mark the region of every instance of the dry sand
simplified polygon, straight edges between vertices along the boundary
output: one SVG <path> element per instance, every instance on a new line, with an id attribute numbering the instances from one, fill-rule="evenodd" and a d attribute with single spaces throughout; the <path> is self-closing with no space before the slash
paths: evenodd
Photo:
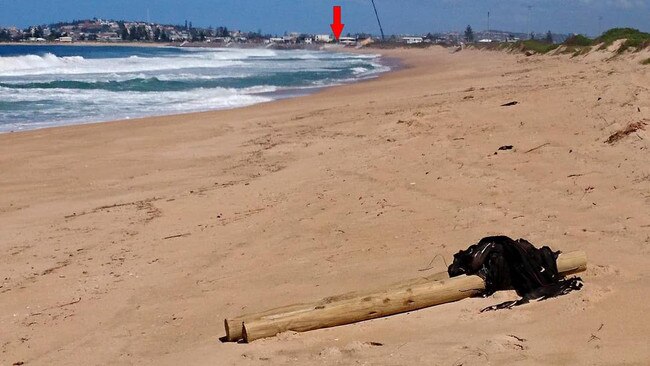
<path id="1" fill-rule="evenodd" d="M 468 50 L 453 54 L 438 47 L 426 50 L 392 50 L 385 54 L 401 58 L 408 67 L 372 81 L 328 89 L 314 95 L 235 110 L 0 134 L 0 365 L 154 364 L 159 365 L 366 365 L 647 364 L 649 358 L 650 168 L 649 133 L 641 130 L 612 145 L 604 144 L 609 135 L 630 123 L 650 119 L 650 69 L 627 57 L 611 61 L 590 58 L 538 57 Z M 448 259 L 457 251 L 491 234 L 505 234 L 566 251 L 584 249 L 591 257 L 583 291 L 507 311 L 479 314 L 481 308 L 512 298 L 512 292 L 485 299 L 472 299 L 383 319 L 301 334 L 289 333 L 247 345 L 219 343 L 225 317 L 357 290 L 373 288 L 445 269 L 440 259 L 429 272 L 420 272 L 438 253 Z M 495 153 L 501 145 L 514 145 L 514 150 Z M 499 107 L 512 100 L 521 102 L 514 107 Z"/>

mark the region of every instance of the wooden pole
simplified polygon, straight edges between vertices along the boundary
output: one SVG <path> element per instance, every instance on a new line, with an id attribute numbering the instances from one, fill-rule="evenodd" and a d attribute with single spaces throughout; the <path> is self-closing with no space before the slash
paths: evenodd
<path id="1" fill-rule="evenodd" d="M 285 331 L 295 331 L 300 332 L 348 324 L 396 314 L 460 300 L 480 293 L 485 287 L 484 281 L 479 276 L 462 276 L 449 279 L 442 279 L 447 274 L 441 273 L 408 281 L 389 289 L 371 294 L 361 295 L 353 293 L 325 299 L 309 305 L 294 305 L 238 318 L 233 321 L 226 320 L 227 337 L 236 340 L 241 325 L 241 336 L 246 343 L 262 338 L 269 337 Z M 573 252 L 560 255 L 557 262 L 558 272 L 567 275 L 586 270 L 587 260 L 585 252 Z"/>
<path id="2" fill-rule="evenodd" d="M 224 320 L 224 324 L 226 333 L 225 340 L 228 342 L 237 342 L 243 339 L 243 324 L 251 322 L 268 316 L 291 312 L 307 308 L 311 308 L 357 297 L 371 295 L 382 290 L 364 293 L 352 292 L 341 295 L 325 298 L 315 303 L 291 305 L 273 309 L 259 313 L 248 314 L 234 318 Z M 432 275 L 420 277 L 397 283 L 388 286 L 389 289 L 396 289 L 446 279 L 450 278 L 446 272 L 441 272 Z"/>
<path id="3" fill-rule="evenodd" d="M 300 332 L 348 324 L 387 316 L 460 300 L 480 293 L 485 287 L 484 281 L 479 276 L 461 276 L 455 278 L 427 283 L 372 295 L 294 311 L 287 313 L 268 316 L 243 324 L 243 338 L 246 343 L 262 338 L 270 337 L 288 330 Z"/>
<path id="4" fill-rule="evenodd" d="M 578 273 L 583 272 L 587 270 L 587 254 L 583 251 L 573 251 L 575 252 L 564 253 L 560 254 L 557 260 L 557 268 L 559 273 L 566 277 L 567 276 Z"/>

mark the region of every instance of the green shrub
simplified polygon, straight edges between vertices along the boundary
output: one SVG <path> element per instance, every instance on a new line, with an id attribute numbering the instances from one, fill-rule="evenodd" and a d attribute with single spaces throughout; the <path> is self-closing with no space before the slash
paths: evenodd
<path id="1" fill-rule="evenodd" d="M 544 54 L 549 52 L 559 47 L 559 44 L 552 44 L 535 40 L 527 40 L 519 43 L 519 46 L 522 51 L 532 51 L 537 53 Z"/>
<path id="2" fill-rule="evenodd" d="M 631 48 L 640 49 L 647 45 L 650 41 L 650 33 L 646 33 L 632 28 L 615 28 L 607 31 L 595 40 L 598 43 L 603 43 L 602 49 L 603 48 L 607 47 L 616 41 L 622 39 L 626 40 L 619 48 L 616 52 L 621 53 Z"/>
<path id="3" fill-rule="evenodd" d="M 642 65 L 650 65 L 650 58 L 649 58 L 647 59 L 646 59 L 642 61 L 641 62 Z"/>
<path id="4" fill-rule="evenodd" d="M 591 46 L 594 42 L 589 38 L 582 35 L 575 35 L 570 37 L 562 44 L 569 46 Z"/>

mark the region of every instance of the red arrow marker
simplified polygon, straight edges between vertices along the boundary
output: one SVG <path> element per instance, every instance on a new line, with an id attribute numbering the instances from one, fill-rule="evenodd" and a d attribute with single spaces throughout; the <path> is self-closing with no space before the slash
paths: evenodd
<path id="1" fill-rule="evenodd" d="M 346 25 L 341 23 L 341 6 L 334 6 L 333 9 L 333 24 L 331 24 L 331 27 L 335 37 L 338 40 L 345 26 Z"/>

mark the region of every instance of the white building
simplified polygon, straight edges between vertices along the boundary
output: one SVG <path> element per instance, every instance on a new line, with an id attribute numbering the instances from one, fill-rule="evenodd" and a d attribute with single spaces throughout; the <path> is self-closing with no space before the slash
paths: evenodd
<path id="1" fill-rule="evenodd" d="M 405 43 L 410 44 L 417 44 L 425 42 L 423 41 L 425 40 L 421 37 L 403 37 L 402 39 Z"/>
<path id="2" fill-rule="evenodd" d="M 324 43 L 328 43 L 332 42 L 332 36 L 328 34 L 324 34 L 320 35 L 316 35 L 315 37 L 315 41 L 318 42 Z"/>
<path id="3" fill-rule="evenodd" d="M 340 37 L 339 40 L 340 43 L 347 45 L 354 45 L 357 43 L 357 39 L 352 37 Z"/>

